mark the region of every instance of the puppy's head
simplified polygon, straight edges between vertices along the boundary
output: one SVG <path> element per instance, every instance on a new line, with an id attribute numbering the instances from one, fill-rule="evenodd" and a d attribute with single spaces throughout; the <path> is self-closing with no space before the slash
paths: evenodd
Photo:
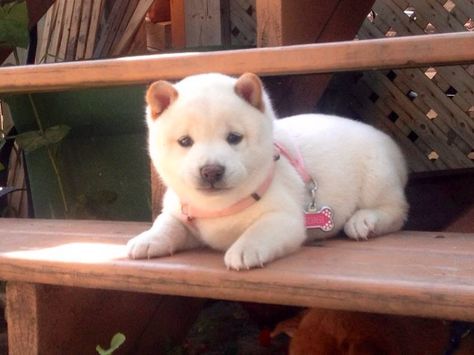
<path id="1" fill-rule="evenodd" d="M 260 80 L 255 74 L 246 73 L 237 79 L 219 74 L 205 74 L 188 77 L 174 85 L 165 81 L 159 81 L 152 84 L 146 93 L 147 111 L 147 121 L 149 129 L 149 148 L 152 161 L 166 185 L 175 191 L 185 202 L 217 208 L 221 204 L 227 204 L 253 192 L 266 175 L 272 163 L 272 125 L 274 114 L 267 96 Z"/>

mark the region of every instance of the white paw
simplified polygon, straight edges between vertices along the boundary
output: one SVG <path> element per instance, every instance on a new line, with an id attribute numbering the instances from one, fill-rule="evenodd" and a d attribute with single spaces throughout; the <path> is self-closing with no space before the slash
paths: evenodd
<path id="1" fill-rule="evenodd" d="M 128 256 L 133 259 L 141 259 L 157 257 L 173 254 L 174 251 L 173 246 L 171 239 L 165 236 L 153 233 L 151 230 L 148 230 L 135 237 L 128 241 L 127 246 Z"/>
<path id="2" fill-rule="evenodd" d="M 241 242 L 237 241 L 225 252 L 224 261 L 228 269 L 239 270 L 248 270 L 257 267 L 263 267 L 264 264 L 274 259 L 270 248 L 263 246 L 258 246 L 252 243 Z"/>
<path id="3" fill-rule="evenodd" d="M 375 232 L 375 228 L 378 221 L 378 217 L 376 212 L 371 210 L 358 210 L 346 223 L 344 227 L 344 231 L 347 236 L 352 239 L 357 240 L 366 240 Z"/>

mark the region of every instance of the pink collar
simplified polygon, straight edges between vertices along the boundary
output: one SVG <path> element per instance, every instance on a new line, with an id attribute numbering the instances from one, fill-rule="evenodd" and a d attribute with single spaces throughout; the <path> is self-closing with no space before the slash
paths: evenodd
<path id="1" fill-rule="evenodd" d="M 311 177 L 306 170 L 303 159 L 299 150 L 296 147 L 296 153 L 293 157 L 286 148 L 281 143 L 274 142 L 275 152 L 272 166 L 266 178 L 256 191 L 249 196 L 224 209 L 216 211 L 212 211 L 200 209 L 185 203 L 181 203 L 181 219 L 187 223 L 191 222 L 196 218 L 212 218 L 223 217 L 238 213 L 249 207 L 259 200 L 266 192 L 270 186 L 273 180 L 275 169 L 275 163 L 279 158 L 281 154 L 287 158 L 300 175 L 305 183 L 309 183 L 313 181 Z"/>
<path id="2" fill-rule="evenodd" d="M 279 159 L 278 151 L 277 151 L 268 175 L 261 185 L 252 194 L 230 206 L 221 210 L 213 211 L 205 210 L 197 208 L 186 203 L 181 203 L 181 214 L 180 216 L 183 221 L 192 222 L 196 218 L 212 218 L 223 217 L 235 214 L 249 207 L 260 199 L 267 191 L 273 180 L 275 169 L 275 161 Z"/>

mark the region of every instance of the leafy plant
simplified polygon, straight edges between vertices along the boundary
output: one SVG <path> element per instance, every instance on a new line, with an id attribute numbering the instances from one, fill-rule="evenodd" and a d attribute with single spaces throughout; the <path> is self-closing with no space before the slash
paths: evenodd
<path id="1" fill-rule="evenodd" d="M 28 153 L 43 147 L 47 149 L 48 156 L 56 176 L 64 208 L 64 212 L 67 214 L 69 210 L 65 195 L 63 183 L 53 149 L 54 146 L 62 141 L 68 134 L 71 128 L 66 125 L 57 125 L 44 129 L 42 124 L 35 104 L 31 95 L 28 95 L 33 111 L 38 130 L 24 132 L 13 137 L 8 137 L 0 126 L 0 148 L 1 150 L 7 139 L 15 139 L 18 146 Z M 0 0 L 0 47 L 12 48 L 18 66 L 20 63 L 17 48 L 27 48 L 29 40 L 28 23 L 28 16 L 27 5 L 25 0 L 10 1 Z M 0 162 L 0 171 L 6 168 Z"/>
<path id="2" fill-rule="evenodd" d="M 71 128 L 66 125 L 55 125 L 44 130 L 43 132 L 39 130 L 25 132 L 15 136 L 17 144 L 26 152 L 31 152 L 36 150 L 42 147 L 46 147 L 50 145 L 58 143 L 64 139 L 69 132 Z"/>
<path id="3" fill-rule="evenodd" d="M 112 338 L 110 343 L 110 347 L 108 349 L 104 349 L 99 345 L 97 345 L 96 350 L 97 351 L 99 355 L 109 355 L 113 353 L 116 350 L 124 343 L 126 339 L 125 335 L 121 333 L 116 333 Z"/>
<path id="4" fill-rule="evenodd" d="M 29 42 L 28 21 L 28 15 L 26 1 L 23 0 L 19 1 L 0 1 L 0 46 L 12 49 L 18 64 L 19 60 L 16 48 L 27 48 Z"/>

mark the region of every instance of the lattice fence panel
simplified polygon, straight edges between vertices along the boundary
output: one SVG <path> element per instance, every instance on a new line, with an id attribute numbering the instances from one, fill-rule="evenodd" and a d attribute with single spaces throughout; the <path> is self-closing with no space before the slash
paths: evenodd
<path id="1" fill-rule="evenodd" d="M 404 148 L 412 171 L 422 171 L 474 167 L 474 65 L 461 66 L 437 67 L 369 72 L 364 72 L 351 91 L 353 98 L 351 108 L 360 115 L 396 138 Z M 416 0 L 377 0 L 358 34 L 358 38 L 363 39 L 450 32 L 474 31 L 474 2 L 470 0 L 432 0 L 428 1 Z"/>
<path id="2" fill-rule="evenodd" d="M 231 42 L 232 46 L 256 46 L 256 0 L 231 0 L 230 3 L 231 31 Z"/>

